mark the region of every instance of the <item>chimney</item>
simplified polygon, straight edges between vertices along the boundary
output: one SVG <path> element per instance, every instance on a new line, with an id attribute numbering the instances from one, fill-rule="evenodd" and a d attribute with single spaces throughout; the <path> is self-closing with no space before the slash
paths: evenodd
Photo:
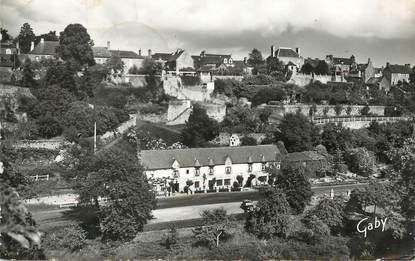
<path id="1" fill-rule="evenodd" d="M 274 45 L 271 45 L 271 57 L 275 57 L 275 49 Z"/>
<path id="2" fill-rule="evenodd" d="M 205 57 L 205 51 L 203 50 L 200 55 L 200 57 Z"/>
<path id="3" fill-rule="evenodd" d="M 34 47 L 34 42 L 33 41 L 31 42 L 30 51 L 33 51 Z"/>
<path id="4" fill-rule="evenodd" d="M 138 52 L 139 56 L 141 56 L 141 50 L 140 48 Z"/>
<path id="5" fill-rule="evenodd" d="M 110 41 L 107 41 L 107 49 L 110 50 Z"/>
<path id="6" fill-rule="evenodd" d="M 410 68 L 411 68 L 410 65 L 411 64 L 405 64 L 405 67 Z"/>
<path id="7" fill-rule="evenodd" d="M 246 63 L 247 65 L 247 57 L 244 57 L 243 61 L 245 65 Z"/>
<path id="8" fill-rule="evenodd" d="M 152 53 L 151 49 L 148 49 L 148 57 L 150 57 L 151 59 Z"/>
<path id="9" fill-rule="evenodd" d="M 40 44 L 41 42 L 43 45 L 44 42 L 44 38 L 41 38 L 40 40 Z"/>
<path id="10" fill-rule="evenodd" d="M 390 64 L 388 61 L 386 64 L 386 68 L 388 68 Z"/>
<path id="11" fill-rule="evenodd" d="M 300 56 L 301 55 L 300 52 L 301 51 L 299 47 L 296 47 L 296 53 Z"/>

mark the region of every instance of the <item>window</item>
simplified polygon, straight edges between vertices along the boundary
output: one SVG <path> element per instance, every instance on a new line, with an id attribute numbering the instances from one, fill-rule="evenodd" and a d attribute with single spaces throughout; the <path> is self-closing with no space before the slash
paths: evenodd
<path id="1" fill-rule="evenodd" d="M 214 173 L 214 166 L 210 166 L 209 169 L 209 175 L 213 175 Z"/>
<path id="2" fill-rule="evenodd" d="M 248 163 L 248 172 L 251 173 L 253 168 L 252 163 Z"/>
<path id="3" fill-rule="evenodd" d="M 194 184 L 195 188 L 199 188 L 200 186 L 200 182 L 199 181 L 195 181 Z"/>
<path id="4" fill-rule="evenodd" d="M 232 170 L 231 167 L 226 167 L 225 170 L 226 175 L 227 174 L 231 174 Z"/>
<path id="5" fill-rule="evenodd" d="M 189 169 L 186 169 L 186 174 L 189 174 L 190 173 Z"/>
<path id="6" fill-rule="evenodd" d="M 230 179 L 225 179 L 224 181 L 224 185 L 230 185 L 231 181 Z"/>
<path id="7" fill-rule="evenodd" d="M 226 65 L 227 63 L 227 59 L 225 57 L 224 62 Z"/>
<path id="8" fill-rule="evenodd" d="M 280 163 L 277 163 L 276 166 L 277 169 L 280 169 L 281 167 Z"/>
<path id="9" fill-rule="evenodd" d="M 261 171 L 265 171 L 266 169 L 266 163 L 262 163 L 261 169 L 263 170 Z"/>
<path id="10" fill-rule="evenodd" d="M 198 167 L 196 168 L 195 169 L 195 176 L 199 176 L 200 174 L 200 168 Z"/>
<path id="11" fill-rule="evenodd" d="M 173 172 L 173 176 L 174 178 L 178 178 L 179 176 L 179 170 L 178 169 L 174 169 Z"/>
<path id="12" fill-rule="evenodd" d="M 8 54 L 12 54 L 11 49 L 6 49 L 5 53 Z"/>
<path id="13" fill-rule="evenodd" d="M 217 186 L 222 186 L 223 185 L 223 181 L 224 180 L 220 179 L 216 181 Z"/>

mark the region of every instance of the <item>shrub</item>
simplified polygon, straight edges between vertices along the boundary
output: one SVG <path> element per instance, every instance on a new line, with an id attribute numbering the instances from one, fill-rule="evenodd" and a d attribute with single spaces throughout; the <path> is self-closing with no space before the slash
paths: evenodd
<path id="1" fill-rule="evenodd" d="M 365 116 L 369 115 L 370 109 L 370 107 L 366 105 L 367 106 L 365 106 L 360 110 L 360 114 L 363 116 Z"/>
<path id="2" fill-rule="evenodd" d="M 252 145 L 257 145 L 256 139 L 252 137 L 246 136 L 244 136 L 241 140 L 241 145 L 245 146 Z"/>
<path id="3" fill-rule="evenodd" d="M 75 251 L 81 249 L 85 244 L 86 238 L 86 234 L 84 230 L 80 227 L 76 225 L 70 225 L 70 226 L 56 231 L 50 234 L 46 237 L 46 241 L 45 243 L 47 247 L 54 249 L 67 249 L 71 251 Z"/>

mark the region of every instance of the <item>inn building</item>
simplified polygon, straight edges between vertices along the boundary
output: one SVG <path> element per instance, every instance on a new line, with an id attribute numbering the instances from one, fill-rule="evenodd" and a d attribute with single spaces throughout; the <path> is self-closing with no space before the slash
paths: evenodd
<path id="1" fill-rule="evenodd" d="M 258 145 L 254 146 L 226 147 L 197 148 L 185 149 L 159 150 L 144 150 L 139 153 L 139 159 L 146 169 L 146 174 L 155 191 L 159 192 L 166 191 L 167 187 L 174 187 L 176 191 L 183 192 L 185 187 L 189 185 L 190 190 L 195 191 L 226 189 L 230 189 L 235 182 L 242 179 L 242 185 L 243 187 L 250 178 L 253 185 L 257 184 L 266 183 L 268 179 L 267 167 L 273 165 L 279 169 L 283 156 L 276 145 Z"/>

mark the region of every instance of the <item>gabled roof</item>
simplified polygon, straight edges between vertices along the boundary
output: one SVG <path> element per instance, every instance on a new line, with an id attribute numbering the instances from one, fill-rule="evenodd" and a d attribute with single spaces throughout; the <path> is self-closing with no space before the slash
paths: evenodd
<path id="1" fill-rule="evenodd" d="M 284 161 L 290 162 L 294 162 L 313 161 L 326 160 L 326 157 L 314 151 L 304 151 L 302 152 L 297 152 L 289 153 L 284 157 Z"/>
<path id="2" fill-rule="evenodd" d="M 180 49 L 179 49 L 174 53 L 172 54 L 168 60 L 169 61 L 174 61 L 180 57 L 180 55 L 184 53 L 184 50 Z"/>
<path id="3" fill-rule="evenodd" d="M 399 65 L 395 64 L 395 65 L 390 64 L 386 69 L 392 73 L 407 74 L 411 74 L 412 72 L 411 68 L 408 66 L 403 65 Z"/>
<path id="4" fill-rule="evenodd" d="M 158 169 L 168 169 L 172 167 L 172 163 L 177 160 L 181 167 L 195 167 L 195 161 L 199 162 L 200 166 L 209 166 L 213 162 L 217 165 L 224 165 L 227 157 L 232 158 L 232 164 L 237 164 L 248 163 L 251 156 L 252 162 L 262 162 L 263 159 L 268 162 L 279 161 L 282 157 L 278 148 L 276 145 L 257 145 L 255 146 L 225 147 L 199 148 L 185 149 L 161 150 L 145 150 L 141 151 L 141 160 L 145 167 L 151 170 Z"/>
<path id="5" fill-rule="evenodd" d="M 298 53 L 296 52 L 291 48 L 279 47 L 281 48 L 277 49 L 276 54 L 277 57 L 294 57 L 298 58 L 300 57 Z"/>
<path id="6" fill-rule="evenodd" d="M 157 60 L 159 60 L 168 61 L 172 55 L 172 53 L 156 53 L 152 55 L 152 59 Z"/>
<path id="7" fill-rule="evenodd" d="M 141 56 L 134 52 L 134 51 L 116 50 L 110 50 L 111 55 L 117 56 L 121 58 L 134 59 L 144 59 L 144 56 Z"/>
<path id="8" fill-rule="evenodd" d="M 95 58 L 109 58 L 111 57 L 111 53 L 108 49 L 107 47 L 99 47 L 93 46 L 92 48 L 93 54 Z"/>
<path id="9" fill-rule="evenodd" d="M 42 41 L 44 42 L 39 42 L 29 54 L 40 55 L 56 55 L 56 48 L 58 47 L 59 43 L 58 41 Z"/>
<path id="10" fill-rule="evenodd" d="M 232 58 L 230 54 L 209 54 L 205 53 L 201 55 L 193 55 L 192 57 L 194 61 L 197 65 L 201 67 L 205 65 L 214 65 L 218 67 L 219 66 L 224 63 L 224 59 L 228 59 Z"/>

